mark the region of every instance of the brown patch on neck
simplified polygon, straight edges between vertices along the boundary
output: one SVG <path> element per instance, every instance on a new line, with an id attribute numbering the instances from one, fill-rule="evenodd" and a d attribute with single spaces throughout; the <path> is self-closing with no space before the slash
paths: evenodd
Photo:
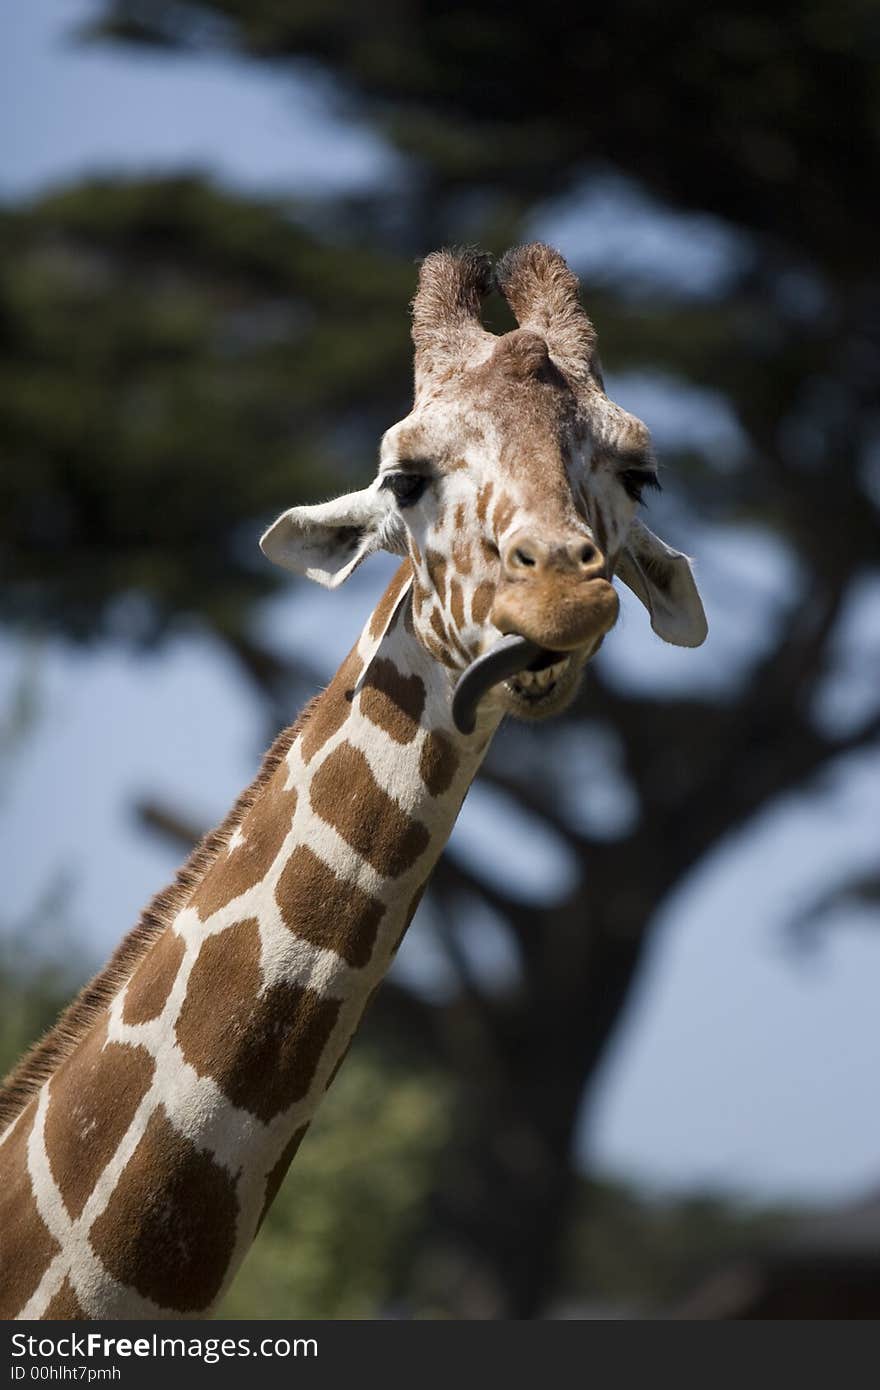
<path id="1" fill-rule="evenodd" d="M 66 1208 L 73 1219 L 78 1219 L 97 1181 L 129 1127 L 151 1083 L 155 1065 L 151 1054 L 143 1047 L 107 1041 L 107 1018 L 92 1029 L 82 1045 L 68 1058 L 52 1079 L 45 1129 L 45 1142 L 49 1163 Z"/>
<path id="2" fill-rule="evenodd" d="M 145 1023 L 159 1016 L 166 1003 L 183 960 L 185 948 L 183 939 L 168 927 L 135 970 L 127 986 L 123 1008 L 123 1022 L 130 1025 Z"/>
<path id="3" fill-rule="evenodd" d="M 209 1307 L 220 1293 L 234 1249 L 238 1207 L 234 1180 L 212 1157 L 174 1129 L 161 1103 L 151 1118 L 138 1145 L 121 1174 L 105 1211 L 94 1221 L 89 1238 L 94 1251 L 112 1276 L 164 1308 L 180 1312 L 202 1312 Z"/>
<path id="4" fill-rule="evenodd" d="M 2 1148 L 4 1177 L 0 1193 L 0 1320 L 15 1318 L 36 1290 L 47 1267 L 60 1248 L 39 1214 L 27 1165 L 27 1144 L 36 1113 L 36 1103 L 32 1101 L 28 1113 L 22 1115 L 17 1126 Z"/>
<path id="5" fill-rule="evenodd" d="M 307 846 L 299 845 L 281 873 L 276 889 L 276 899 L 284 924 L 295 936 L 321 948 L 333 950 L 355 968 L 365 967 L 371 958 L 380 922 L 385 913 L 385 905 L 355 885 L 344 881 Z"/>
<path id="6" fill-rule="evenodd" d="M 296 788 L 286 788 L 289 770 L 286 760 L 282 760 L 266 787 L 244 817 L 239 827 L 242 840 L 224 854 L 218 857 L 189 901 L 203 921 L 263 880 L 280 850 L 291 827 L 297 800 Z"/>
<path id="7" fill-rule="evenodd" d="M 360 702 L 361 712 L 373 723 L 384 730 L 395 742 L 404 745 L 411 742 L 418 733 L 425 702 L 425 686 L 419 675 L 403 676 L 392 661 L 377 657 L 371 662 L 363 683 Z"/>
<path id="8" fill-rule="evenodd" d="M 211 1077 L 232 1103 L 266 1122 L 306 1095 L 335 1024 L 340 1006 L 339 1000 L 323 998 L 313 990 L 284 981 L 263 985 L 260 964 L 260 935 L 257 920 L 250 918 L 206 939 L 190 975 L 187 992 L 176 1027 L 176 1036 L 184 1056 L 200 1075 Z"/>
<path id="9" fill-rule="evenodd" d="M 344 840 L 384 878 L 395 878 L 406 872 L 427 849 L 431 838 L 425 826 L 408 815 L 403 808 L 377 783 L 365 755 L 348 742 L 342 742 L 315 773 L 310 792 L 312 808 L 319 817 L 337 830 Z"/>
<path id="10" fill-rule="evenodd" d="M 420 774 L 430 793 L 435 796 L 439 796 L 446 792 L 451 785 L 458 767 L 458 757 L 448 738 L 440 732 L 432 731 L 427 736 L 422 746 L 420 757 Z"/>
<path id="11" fill-rule="evenodd" d="M 363 667 L 355 644 L 322 695 L 316 698 L 312 715 L 302 736 L 301 750 L 304 761 L 308 763 L 314 755 L 342 726 L 349 717 L 357 686 Z"/>
<path id="12" fill-rule="evenodd" d="M 103 970 L 87 984 L 49 1032 L 31 1048 L 0 1085 L 0 1133 L 24 1108 L 30 1099 L 70 1056 L 159 937 L 187 903 L 239 825 L 273 775 L 308 720 L 316 704 L 313 700 L 302 712 L 295 724 L 282 731 L 267 752 L 257 777 L 241 795 L 221 825 L 203 838 L 179 871 L 174 882 L 151 900 L 136 926 L 125 937 Z"/>

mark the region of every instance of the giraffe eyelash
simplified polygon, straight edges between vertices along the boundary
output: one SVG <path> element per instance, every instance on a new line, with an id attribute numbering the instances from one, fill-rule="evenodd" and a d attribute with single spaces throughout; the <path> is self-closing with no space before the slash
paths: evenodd
<path id="1" fill-rule="evenodd" d="M 627 494 L 638 503 L 643 503 L 642 493 L 646 489 L 662 492 L 662 487 L 656 473 L 642 470 L 631 469 L 623 472 L 618 476 Z"/>
<path id="2" fill-rule="evenodd" d="M 389 474 L 382 480 L 381 488 L 390 490 L 402 509 L 415 504 L 423 494 L 428 484 L 428 479 L 420 474 L 408 472 L 398 472 Z"/>

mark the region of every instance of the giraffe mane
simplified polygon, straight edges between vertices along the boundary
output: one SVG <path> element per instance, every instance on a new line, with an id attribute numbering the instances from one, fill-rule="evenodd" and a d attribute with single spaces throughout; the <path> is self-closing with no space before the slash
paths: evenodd
<path id="1" fill-rule="evenodd" d="M 30 1100 L 74 1050 L 157 939 L 171 923 L 228 842 L 232 834 L 292 746 L 311 715 L 319 696 L 315 696 L 304 708 L 294 724 L 284 729 L 272 743 L 253 782 L 244 790 L 220 826 L 204 835 L 177 873 L 173 882 L 149 901 L 135 926 L 126 934 L 103 969 L 84 986 L 74 1000 L 62 1011 L 54 1025 L 38 1040 L 0 1083 L 0 1135 L 22 1111 Z"/>

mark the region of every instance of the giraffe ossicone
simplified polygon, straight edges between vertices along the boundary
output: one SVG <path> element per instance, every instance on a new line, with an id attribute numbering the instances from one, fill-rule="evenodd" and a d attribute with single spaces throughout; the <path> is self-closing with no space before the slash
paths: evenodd
<path id="1" fill-rule="evenodd" d="M 664 640 L 690 647 L 703 641 L 707 627 L 689 561 L 650 533 L 635 516 L 642 491 L 659 485 L 648 430 L 605 395 L 592 325 L 579 302 L 577 281 L 557 252 L 535 243 L 509 252 L 496 268 L 480 253 L 442 251 L 425 258 L 413 307 L 415 397 L 411 413 L 385 433 L 374 483 L 342 499 L 285 511 L 260 540 L 269 558 L 332 589 L 378 548 L 401 556 L 398 572 L 329 686 L 276 741 L 254 783 L 145 914 L 112 959 L 0 1088 L 0 1317 L 116 1318 L 205 1316 L 214 1308 L 239 1266 L 395 952 L 501 717 L 540 719 L 563 710 L 618 613 L 615 575 L 635 592 Z M 482 328 L 479 305 L 494 284 L 509 302 L 519 327 L 500 337 Z"/>

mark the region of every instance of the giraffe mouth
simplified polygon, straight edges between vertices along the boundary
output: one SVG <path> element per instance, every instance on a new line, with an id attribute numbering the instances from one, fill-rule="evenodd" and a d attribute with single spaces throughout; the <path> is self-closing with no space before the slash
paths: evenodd
<path id="1" fill-rule="evenodd" d="M 522 671 L 517 673 L 507 680 L 505 684 L 509 693 L 532 713 L 536 713 L 542 706 L 555 698 L 559 681 L 563 678 L 570 663 L 570 654 L 548 650 L 542 652 L 541 656 Z"/>
<path id="2" fill-rule="evenodd" d="M 453 719 L 459 731 L 465 735 L 474 732 L 478 703 L 492 687 L 504 682 L 508 691 L 518 703 L 535 711 L 555 697 L 558 680 L 570 662 L 570 654 L 550 650 L 524 637 L 512 634 L 503 637 L 488 651 L 471 663 L 458 681 L 452 703 Z"/>

